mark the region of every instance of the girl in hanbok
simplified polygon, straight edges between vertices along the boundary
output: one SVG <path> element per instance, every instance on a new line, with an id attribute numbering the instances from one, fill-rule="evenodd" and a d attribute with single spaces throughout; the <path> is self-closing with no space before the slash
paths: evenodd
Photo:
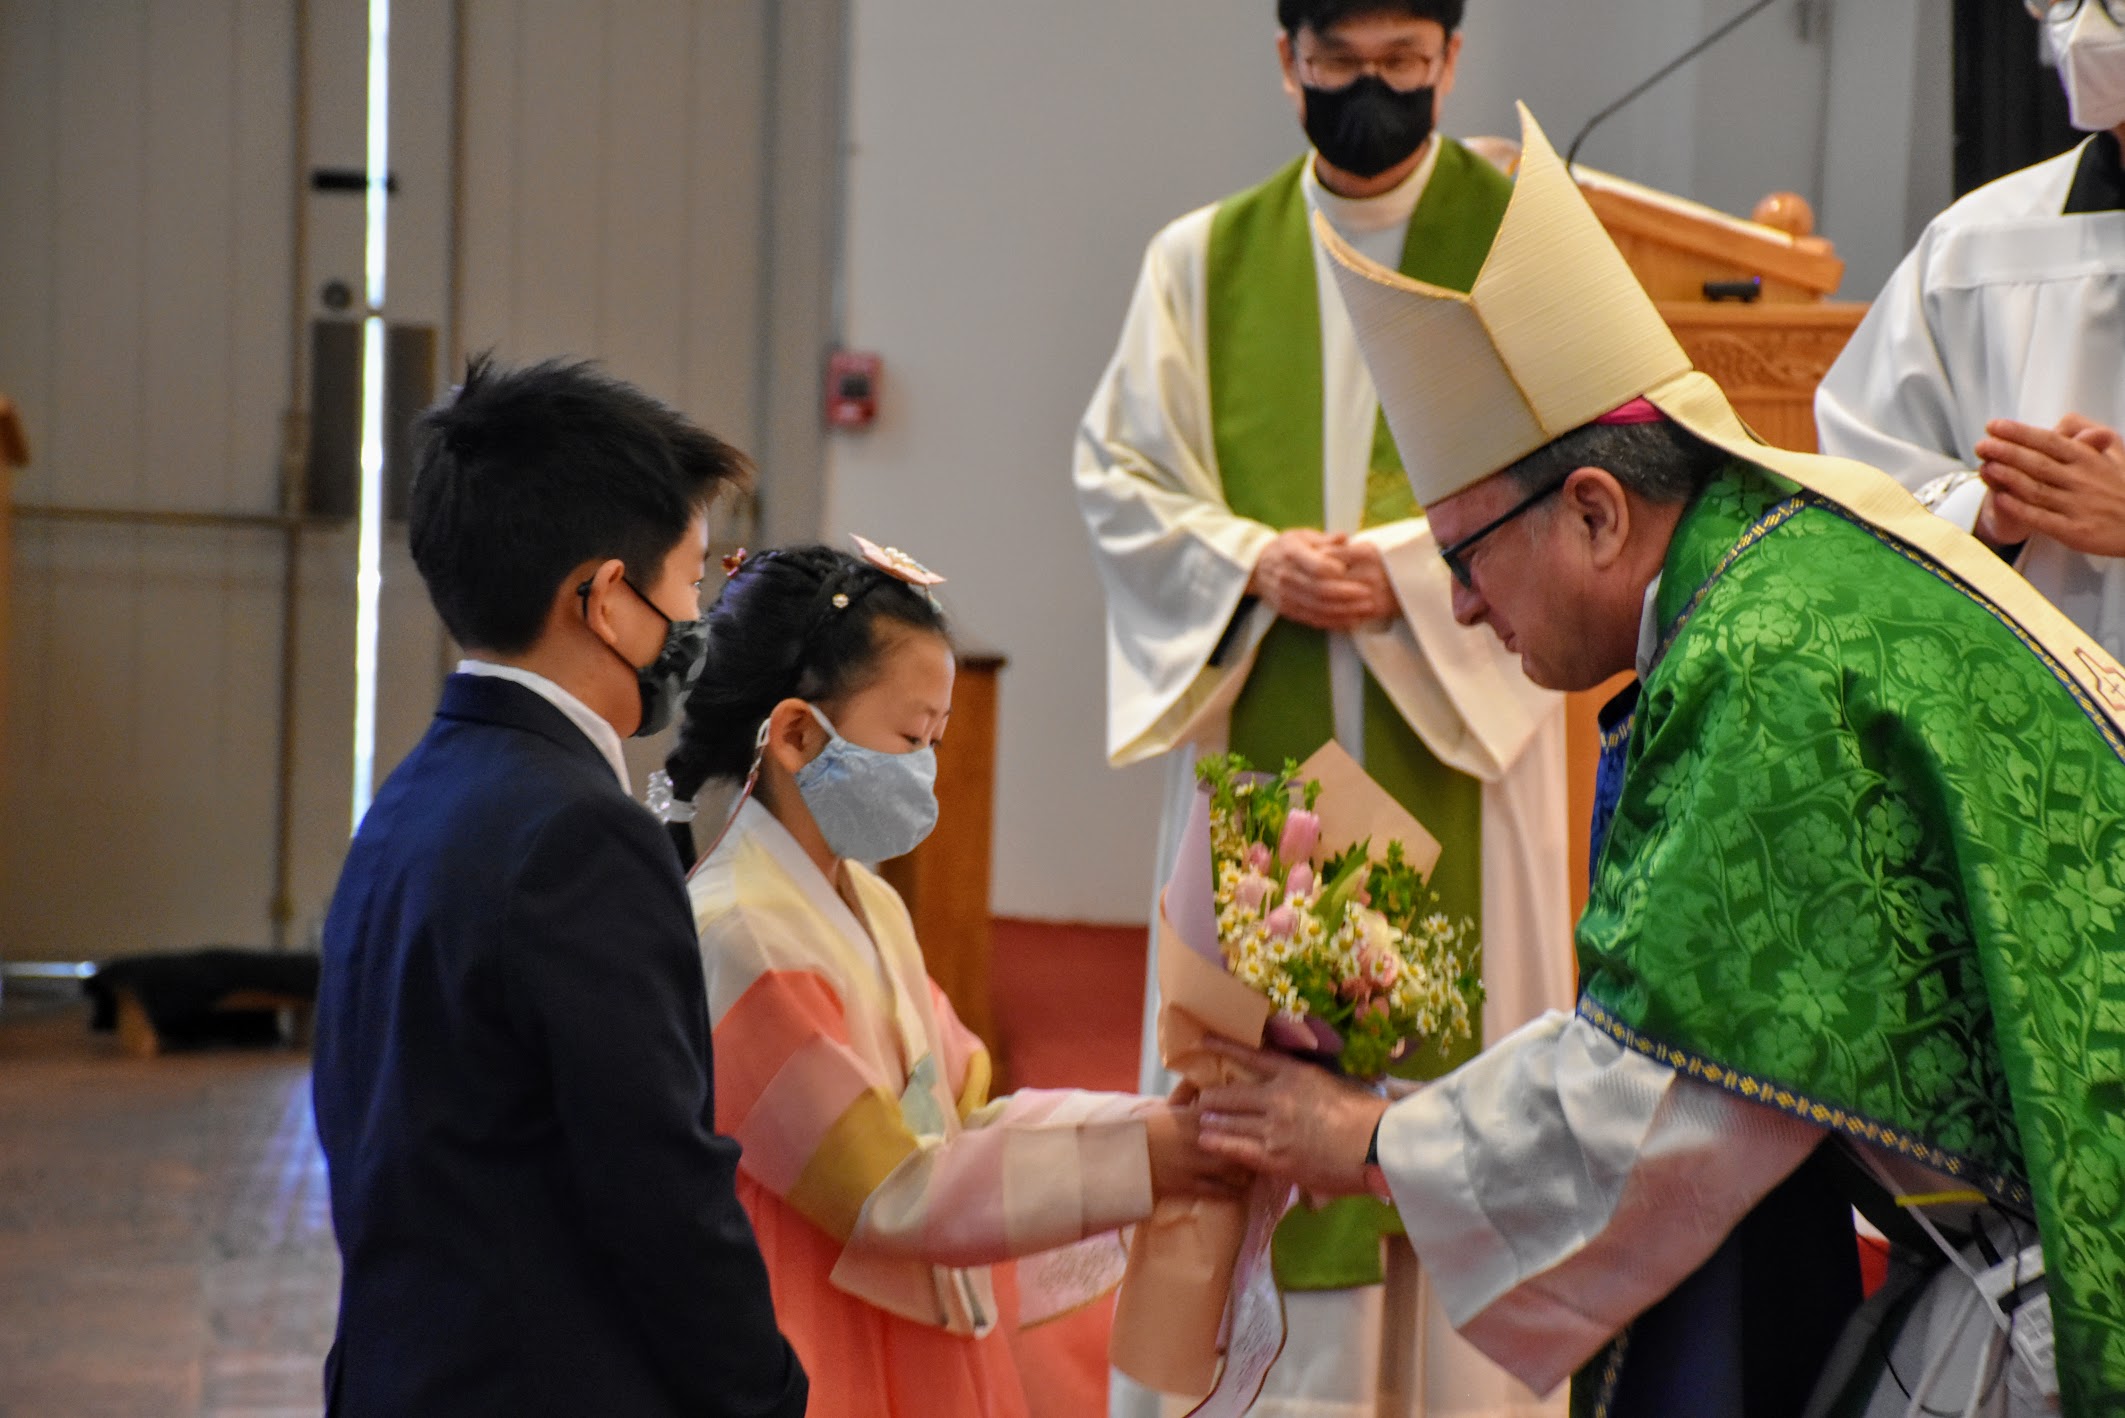
<path id="1" fill-rule="evenodd" d="M 689 880 L 713 1014 L 716 1126 L 742 1143 L 738 1188 L 767 1264 L 778 1320 L 811 1376 L 813 1413 L 931 1418 L 1027 1412 L 989 1265 L 1019 1257 L 1020 1324 L 1088 1301 L 1118 1279 L 1123 1254 L 1116 1230 L 1144 1217 L 1159 1194 L 1232 1194 L 1230 1175 L 1196 1149 L 1193 1112 L 1169 1101 L 1081 1091 L 1029 1091 L 989 1100 L 990 1058 L 927 974 L 904 902 L 868 865 L 914 849 L 935 823 L 934 750 L 948 720 L 955 661 L 931 587 L 941 580 L 904 556 L 860 542 L 862 558 L 815 546 L 730 558 L 730 579 L 708 617 L 708 659 L 653 803 L 677 820 L 706 781 L 744 782 L 738 809 Z M 674 820 L 682 857 L 693 855 L 688 824 Z"/>

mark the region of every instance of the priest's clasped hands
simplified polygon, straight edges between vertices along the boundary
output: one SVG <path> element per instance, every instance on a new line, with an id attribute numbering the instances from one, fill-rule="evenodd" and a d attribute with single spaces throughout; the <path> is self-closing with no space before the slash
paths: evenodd
<path id="1" fill-rule="evenodd" d="M 1976 445 L 1980 476 L 1989 489 L 1973 530 L 1979 539 L 1996 548 L 2014 547 L 2040 533 L 2084 555 L 2125 556 L 2125 438 L 2116 430 L 2070 413 L 2053 430 L 2002 418 L 1986 424 L 1988 436 Z"/>
<path id="2" fill-rule="evenodd" d="M 1341 632 L 1399 615 L 1399 608 L 1378 547 L 1348 535 L 1303 528 L 1282 531 L 1264 548 L 1248 583 L 1247 592 L 1262 599 L 1279 618 L 1322 631 Z"/>

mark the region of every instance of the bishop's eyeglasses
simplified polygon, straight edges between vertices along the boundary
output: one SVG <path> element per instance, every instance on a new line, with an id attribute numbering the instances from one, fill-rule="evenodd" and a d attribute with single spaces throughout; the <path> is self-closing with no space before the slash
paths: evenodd
<path id="1" fill-rule="evenodd" d="M 2023 0 L 2025 9 L 2035 19 L 2048 23 L 2065 23 L 2079 14 L 2088 0 Z M 2107 13 L 2113 22 L 2125 29 L 2125 0 L 2096 0 Z"/>
<path id="2" fill-rule="evenodd" d="M 1560 482 L 1531 494 L 1500 516 L 1452 544 L 1440 548 L 1439 554 L 1461 587 L 1472 589 L 1472 572 L 1464 556 L 1476 543 L 1525 513 L 1544 500 L 1563 490 L 1564 482 Z"/>

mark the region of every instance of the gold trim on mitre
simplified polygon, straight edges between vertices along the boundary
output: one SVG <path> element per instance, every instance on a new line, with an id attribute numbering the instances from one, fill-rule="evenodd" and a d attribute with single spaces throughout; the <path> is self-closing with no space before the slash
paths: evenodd
<path id="1" fill-rule="evenodd" d="M 2125 732 L 2125 668 L 1987 547 L 1921 506 L 1888 475 L 1861 463 L 1772 447 L 1745 426 L 1716 382 L 1692 366 L 1525 105 L 1520 105 L 1524 155 L 1513 195 L 1483 268 L 1467 294 L 1411 280 L 1358 254 L 1317 216 L 1316 234 L 1330 255 L 1357 338 L 1419 503 L 1429 505 L 1468 488 L 1578 427 L 1640 396 L 1697 437 L 1821 496 L 1940 567 L 2004 616 L 2078 686 L 2088 707 Z"/>

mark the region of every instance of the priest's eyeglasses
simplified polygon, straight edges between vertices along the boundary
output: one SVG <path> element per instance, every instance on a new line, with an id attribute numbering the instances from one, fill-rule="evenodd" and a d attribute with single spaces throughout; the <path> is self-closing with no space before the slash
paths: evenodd
<path id="1" fill-rule="evenodd" d="M 1381 57 L 1366 57 L 1350 51 L 1330 50 L 1298 55 L 1298 61 L 1320 88 L 1331 90 L 1347 87 L 1367 73 L 1377 74 L 1390 88 L 1407 93 L 1435 80 L 1445 56 L 1413 51 L 1392 51 Z"/>
<path id="2" fill-rule="evenodd" d="M 1565 483 L 1560 482 L 1529 495 L 1503 514 L 1470 534 L 1439 550 L 1439 554 L 1461 587 L 1472 589 L 1472 571 L 1465 557 L 1470 548 L 1508 523 L 1521 516 L 1546 499 L 1561 491 Z"/>
<path id="3" fill-rule="evenodd" d="M 2065 23 L 2079 14 L 2088 0 L 2024 0 L 2025 9 L 2035 19 L 2048 23 Z M 2098 0 L 2113 22 L 2125 28 L 2125 0 Z"/>

